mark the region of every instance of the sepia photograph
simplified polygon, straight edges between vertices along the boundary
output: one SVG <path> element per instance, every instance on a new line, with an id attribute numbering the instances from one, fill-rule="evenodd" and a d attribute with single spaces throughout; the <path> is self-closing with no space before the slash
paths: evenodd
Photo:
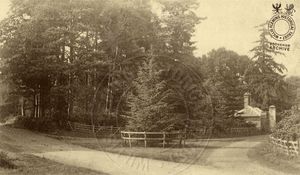
<path id="1" fill-rule="evenodd" d="M 0 175 L 296 175 L 300 173 L 300 0 L 35 0 L 0 0 Z"/>

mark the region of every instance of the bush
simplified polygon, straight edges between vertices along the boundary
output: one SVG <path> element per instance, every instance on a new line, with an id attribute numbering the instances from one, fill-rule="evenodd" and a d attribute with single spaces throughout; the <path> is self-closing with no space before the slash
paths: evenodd
<path id="1" fill-rule="evenodd" d="M 90 125 L 91 123 L 91 117 L 90 115 L 92 114 L 86 113 L 78 113 L 76 114 L 72 117 L 70 119 L 71 122 L 74 122 L 86 124 Z M 99 116 L 94 117 L 96 118 Z"/>
<path id="2" fill-rule="evenodd" d="M 39 118 L 25 117 L 19 116 L 21 117 L 18 117 L 15 123 L 15 126 L 18 127 L 25 128 L 31 130 L 42 132 L 50 132 L 56 130 L 56 125 L 51 118 L 48 117 L 44 118 Z"/>
<path id="3" fill-rule="evenodd" d="M 106 114 L 96 114 L 94 117 L 94 123 L 103 126 L 116 126 L 116 115 L 117 114 L 113 113 L 109 116 Z M 84 124 L 91 125 L 91 114 L 89 113 L 80 113 L 75 115 L 68 121 L 73 122 L 75 122 Z M 125 122 L 126 123 L 125 119 L 119 116 L 118 124 L 120 124 L 117 126 L 125 126 Z"/>
<path id="4" fill-rule="evenodd" d="M 8 157 L 10 156 L 7 155 L 7 153 L 1 151 L 0 154 L 0 167 L 7 168 L 11 169 L 16 168 L 16 165 L 14 164 L 12 159 Z"/>
<path id="5" fill-rule="evenodd" d="M 216 133 L 220 133 L 224 134 L 228 129 L 235 128 L 244 128 L 255 127 L 255 124 L 251 123 L 249 123 L 245 122 L 245 120 L 241 118 L 237 118 L 229 117 L 231 118 L 219 119 L 221 120 L 216 120 L 214 124 L 214 132 Z"/>
<path id="6" fill-rule="evenodd" d="M 0 122 L 4 122 L 10 117 L 8 116 L 12 116 L 16 115 L 17 112 L 15 112 L 19 110 L 15 109 L 16 104 L 15 106 L 14 106 L 10 104 L 6 105 L 4 105 L 0 106 Z"/>
<path id="7" fill-rule="evenodd" d="M 299 138 L 300 126 L 300 111 L 298 110 L 291 110 L 286 112 L 285 111 L 284 117 L 276 126 L 275 130 L 273 131 L 272 136 L 278 138 L 282 139 L 295 141 L 296 140 Z"/>

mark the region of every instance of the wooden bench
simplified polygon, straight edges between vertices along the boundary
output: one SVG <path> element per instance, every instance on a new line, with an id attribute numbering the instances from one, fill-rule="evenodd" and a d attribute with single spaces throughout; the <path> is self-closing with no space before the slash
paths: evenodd
<path id="1" fill-rule="evenodd" d="M 137 141 L 144 141 L 144 147 L 147 147 L 147 142 L 150 141 L 155 141 L 162 142 L 163 147 L 165 147 L 166 143 L 170 141 L 176 140 L 180 142 L 178 143 L 181 144 L 183 140 L 184 146 L 185 144 L 185 133 L 183 132 L 178 131 L 170 132 L 135 132 L 125 131 L 121 131 L 121 138 L 124 140 L 125 144 L 127 140 L 128 142 L 130 147 L 132 147 L 132 141 L 136 140 Z"/>

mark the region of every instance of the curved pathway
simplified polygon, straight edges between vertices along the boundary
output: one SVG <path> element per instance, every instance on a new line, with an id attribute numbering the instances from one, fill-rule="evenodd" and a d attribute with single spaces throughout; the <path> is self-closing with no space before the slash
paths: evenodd
<path id="1" fill-rule="evenodd" d="M 208 158 L 205 165 L 187 164 L 178 163 L 142 158 L 120 155 L 99 151 L 89 149 L 78 146 L 65 143 L 58 140 L 49 138 L 39 134 L 24 130 L 4 127 L 0 126 L 0 150 L 3 149 L 8 151 L 32 154 L 59 162 L 79 167 L 82 167 L 108 173 L 112 175 L 209 175 L 244 175 L 282 175 L 283 173 L 268 168 L 261 165 L 257 162 L 250 159 L 247 155 L 249 150 L 254 148 L 258 144 L 262 142 L 265 137 L 263 136 L 249 137 L 242 140 L 234 141 L 231 144 L 221 148 L 216 148 Z"/>
<path id="2" fill-rule="evenodd" d="M 255 137 L 249 137 L 244 140 L 235 142 L 225 147 L 216 149 L 208 158 L 206 165 L 202 166 L 162 161 L 144 158 L 133 157 L 91 150 L 85 151 L 68 151 L 50 152 L 39 154 L 37 155 L 63 163 L 88 168 L 95 170 L 100 170 L 113 175 L 167 175 L 218 175 L 222 174 L 227 175 L 245 175 L 281 175 L 286 174 L 263 166 L 257 162 L 250 159 L 247 155 L 249 150 L 254 148 L 258 144 L 266 137 L 262 136 L 257 136 Z"/>
<path id="3" fill-rule="evenodd" d="M 235 174 L 240 175 L 240 174 L 255 175 L 276 175 L 287 174 L 285 173 L 279 172 L 269 168 L 261 165 L 256 161 L 253 160 L 248 157 L 248 152 L 252 149 L 267 138 L 264 136 L 252 136 L 254 137 L 249 137 L 244 140 L 233 143 L 223 148 L 216 149 L 208 158 L 207 164 L 223 172 L 231 172 L 231 174 Z"/>

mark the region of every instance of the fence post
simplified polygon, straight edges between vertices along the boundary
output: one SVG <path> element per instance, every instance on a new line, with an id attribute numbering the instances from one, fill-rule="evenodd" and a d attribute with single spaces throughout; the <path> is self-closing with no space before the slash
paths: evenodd
<path id="1" fill-rule="evenodd" d="M 163 148 L 165 148 L 165 140 L 166 136 L 165 138 L 165 132 L 163 132 Z"/>
<path id="2" fill-rule="evenodd" d="M 74 127 L 73 129 L 72 125 L 70 121 L 66 122 L 69 124 L 71 131 L 74 131 Z"/>
<path id="3" fill-rule="evenodd" d="M 129 139 L 129 145 L 131 149 L 131 138 L 130 133 L 128 133 Z"/>
<path id="4" fill-rule="evenodd" d="M 186 136 L 186 132 L 182 134 L 179 135 L 181 135 L 181 139 L 183 139 L 183 149 L 185 146 Z"/>
<path id="5" fill-rule="evenodd" d="M 287 154 L 289 157 L 290 153 L 290 144 L 288 139 L 286 143 L 287 150 Z"/>
<path id="6" fill-rule="evenodd" d="M 147 140 L 146 133 L 146 132 L 144 132 L 144 146 L 146 149 L 147 145 L 147 141 L 146 138 Z"/>
<path id="7" fill-rule="evenodd" d="M 95 133 L 95 125 L 92 125 L 92 133 Z"/>
<path id="8" fill-rule="evenodd" d="M 126 146 L 126 139 L 123 138 L 123 134 L 121 130 L 120 135 L 121 133 L 121 139 L 125 140 L 124 141 L 124 146 Z"/>
<path id="9" fill-rule="evenodd" d="M 299 147 L 300 149 L 299 141 L 300 139 L 298 137 L 297 142 L 297 155 L 299 155 Z"/>

